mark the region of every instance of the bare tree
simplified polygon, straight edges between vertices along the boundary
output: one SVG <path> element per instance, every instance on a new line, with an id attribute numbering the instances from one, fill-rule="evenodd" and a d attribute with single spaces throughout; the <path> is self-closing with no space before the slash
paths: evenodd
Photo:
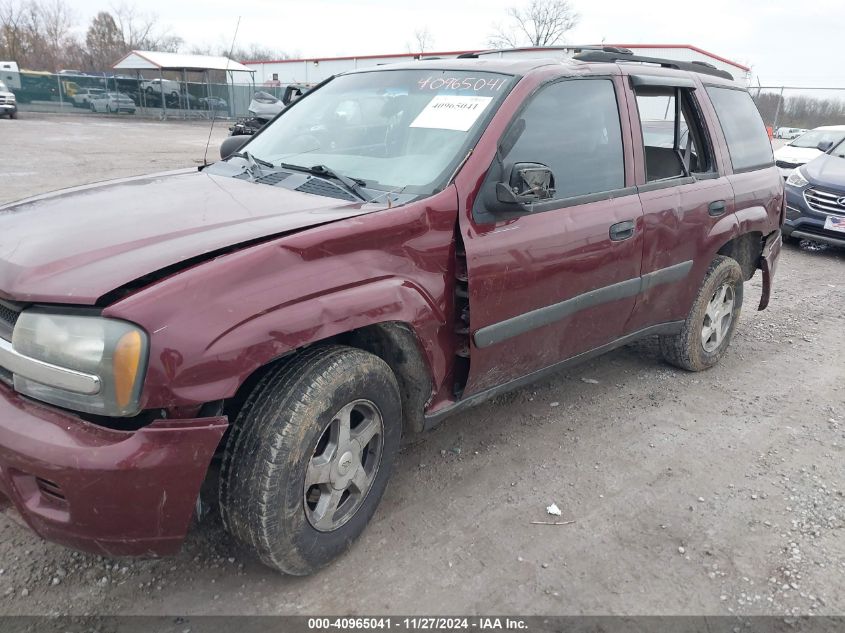
<path id="1" fill-rule="evenodd" d="M 120 31 L 127 50 L 148 50 L 174 52 L 178 51 L 183 42 L 182 38 L 171 34 L 167 29 L 161 31 L 158 27 L 158 16 L 150 13 L 142 13 L 133 5 L 122 4 L 113 8 L 112 12 L 117 26 Z"/>
<path id="2" fill-rule="evenodd" d="M 408 52 L 411 53 L 419 53 L 421 54 L 427 51 L 430 51 L 434 44 L 434 39 L 427 26 L 420 29 L 416 29 L 413 34 L 413 40 L 407 44 Z"/>
<path id="3" fill-rule="evenodd" d="M 570 0 L 530 0 L 524 8 L 513 7 L 507 10 L 508 22 L 506 26 L 498 25 L 488 39 L 492 48 L 513 48 L 521 46 L 553 46 L 561 43 L 568 32 L 578 24 L 580 17 Z"/>
<path id="4" fill-rule="evenodd" d="M 259 61 L 280 60 L 291 59 L 291 54 L 285 51 L 253 43 L 247 47 L 237 46 L 231 49 L 231 59 L 242 62 Z M 212 44 L 192 45 L 188 50 L 191 54 L 219 56 L 229 57 L 231 44 L 220 43 Z"/>
<path id="5" fill-rule="evenodd" d="M 28 45 L 27 38 L 27 32 L 24 6 L 11 0 L 0 3 L 0 58 L 19 61 L 25 53 Z"/>
<path id="6" fill-rule="evenodd" d="M 36 67 L 55 71 L 65 64 L 65 50 L 78 49 L 77 42 L 72 33 L 74 19 L 72 9 L 62 0 L 5 0 L 0 6 L 0 58 L 14 60 L 24 67 Z"/>

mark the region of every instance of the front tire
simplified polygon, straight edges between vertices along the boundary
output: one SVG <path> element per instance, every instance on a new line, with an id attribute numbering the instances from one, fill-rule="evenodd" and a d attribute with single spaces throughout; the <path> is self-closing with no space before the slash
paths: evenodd
<path id="1" fill-rule="evenodd" d="M 724 256 L 717 256 L 711 263 L 700 287 L 699 292 L 681 331 L 676 335 L 660 337 L 660 347 L 664 359 L 671 364 L 689 371 L 702 371 L 715 365 L 724 355 L 729 345 L 739 319 L 743 298 L 743 275 L 740 266 L 734 259 Z"/>
<path id="2" fill-rule="evenodd" d="M 220 510 L 225 529 L 254 549 L 265 564 L 290 575 L 306 575 L 324 566 L 344 552 L 363 531 L 375 511 L 385 489 L 400 442 L 402 426 L 401 402 L 396 378 L 384 360 L 366 352 L 341 345 L 310 348 L 272 368 L 253 390 L 235 420 L 227 442 L 220 475 Z"/>

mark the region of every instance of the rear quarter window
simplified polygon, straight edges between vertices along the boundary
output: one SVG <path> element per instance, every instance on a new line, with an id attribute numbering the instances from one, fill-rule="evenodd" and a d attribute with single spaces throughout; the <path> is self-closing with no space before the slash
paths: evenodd
<path id="1" fill-rule="evenodd" d="M 713 104 L 726 139 L 734 171 L 744 171 L 768 166 L 774 163 L 772 148 L 765 126 L 751 97 L 746 91 L 728 88 L 708 87 L 707 92 Z"/>

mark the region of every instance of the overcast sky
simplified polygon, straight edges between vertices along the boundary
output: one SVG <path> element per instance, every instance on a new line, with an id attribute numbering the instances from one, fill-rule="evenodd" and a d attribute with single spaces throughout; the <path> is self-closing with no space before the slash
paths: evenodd
<path id="1" fill-rule="evenodd" d="M 242 16 L 237 45 L 247 47 L 255 43 L 307 57 L 318 57 L 406 52 L 415 29 L 427 27 L 434 40 L 433 50 L 458 50 L 484 47 L 494 24 L 504 22 L 506 7 L 519 6 L 524 0 L 292 0 L 139 0 L 134 4 L 158 15 L 161 23 L 190 44 L 230 44 L 237 18 Z M 704 3 L 679 0 L 571 0 L 581 15 L 580 24 L 568 35 L 568 43 L 691 44 L 727 58 L 752 66 L 763 85 L 811 85 L 845 87 L 845 67 L 841 62 L 839 47 L 845 23 L 845 2 L 841 0 L 815 0 L 799 3 L 782 0 L 710 0 Z M 107 0 L 70 0 L 80 22 L 86 24 L 96 12 L 120 3 Z"/>

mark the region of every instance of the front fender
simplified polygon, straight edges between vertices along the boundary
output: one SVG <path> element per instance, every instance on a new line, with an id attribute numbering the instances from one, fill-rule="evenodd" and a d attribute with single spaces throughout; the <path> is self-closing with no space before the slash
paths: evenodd
<path id="1" fill-rule="evenodd" d="M 140 405 L 145 409 L 188 407 L 231 397 L 255 370 L 296 349 L 367 326 L 388 322 L 403 322 L 413 330 L 431 374 L 431 383 L 438 390 L 445 384 L 453 362 L 452 295 L 454 288 L 454 231 L 456 216 L 456 195 L 452 187 L 420 203 L 327 224 L 258 244 L 202 263 L 161 280 L 105 309 L 104 315 L 136 322 L 150 333 L 150 357 Z"/>

